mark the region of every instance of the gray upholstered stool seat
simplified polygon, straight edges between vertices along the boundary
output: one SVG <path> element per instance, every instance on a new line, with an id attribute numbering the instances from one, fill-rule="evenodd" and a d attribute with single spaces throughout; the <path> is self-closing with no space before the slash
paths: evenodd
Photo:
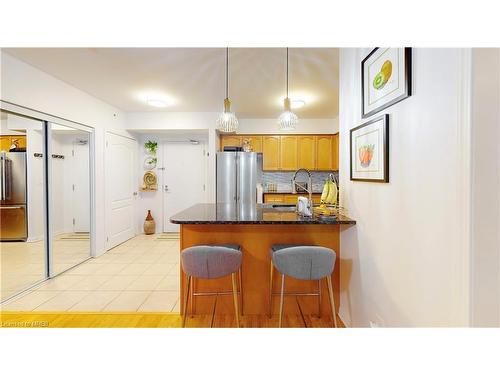
<path id="1" fill-rule="evenodd" d="M 235 244 L 212 244 L 208 245 L 201 245 L 189 247 L 185 249 L 181 252 L 181 265 L 184 272 L 187 276 L 187 281 L 184 302 L 184 306 L 183 326 L 185 326 L 188 301 L 191 295 L 191 307 L 193 302 L 193 298 L 198 295 L 216 295 L 212 317 L 212 325 L 218 295 L 232 293 L 233 295 L 237 324 L 239 327 L 239 317 L 237 295 L 238 294 L 235 277 L 237 271 L 239 275 L 240 293 L 242 297 L 241 288 L 242 290 L 241 273 L 242 252 L 239 245 Z M 214 279 L 223 277 L 231 275 L 232 281 L 232 292 L 212 292 L 196 293 L 191 285 L 192 283 L 192 278 L 209 279 Z"/>
<path id="2" fill-rule="evenodd" d="M 336 327 L 336 316 L 331 279 L 336 259 L 336 253 L 331 249 L 325 247 L 317 246 L 282 244 L 276 244 L 271 246 L 270 252 L 271 258 L 270 286 L 269 297 L 269 314 L 271 317 L 272 311 L 273 281 L 273 268 L 275 267 L 282 275 L 282 282 L 280 296 L 280 308 L 279 325 L 281 328 L 284 298 L 284 275 L 301 280 L 318 280 L 318 293 L 305 293 L 307 295 L 317 295 L 319 298 L 319 311 L 321 314 L 321 280 L 326 278 L 328 286 L 330 302 L 332 310 L 334 326 Z M 289 295 L 304 295 L 304 293 L 286 293 Z"/>
<path id="3" fill-rule="evenodd" d="M 304 244 L 273 244 L 271 247 L 269 252 L 271 257 L 272 257 L 274 252 L 291 247 L 302 246 L 308 246 Z"/>

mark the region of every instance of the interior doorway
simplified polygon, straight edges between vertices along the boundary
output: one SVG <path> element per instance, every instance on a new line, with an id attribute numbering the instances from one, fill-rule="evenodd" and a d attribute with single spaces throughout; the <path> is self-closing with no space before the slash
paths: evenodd
<path id="1" fill-rule="evenodd" d="M 207 162 L 206 143 L 199 141 L 191 141 L 165 141 L 163 145 L 163 187 L 162 185 L 164 213 L 163 226 L 163 232 L 179 232 L 179 225 L 170 223 L 170 217 L 179 212 L 195 204 L 206 202 L 206 188 Z"/>

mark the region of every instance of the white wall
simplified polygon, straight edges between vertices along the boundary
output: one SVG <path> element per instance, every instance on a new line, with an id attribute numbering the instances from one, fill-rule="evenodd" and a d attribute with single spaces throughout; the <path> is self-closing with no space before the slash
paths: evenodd
<path id="1" fill-rule="evenodd" d="M 349 130 L 368 120 L 360 120 L 360 61 L 369 53 L 370 49 L 341 49 L 340 60 L 340 185 L 342 203 L 358 224 L 342 231 L 341 288 L 340 314 L 348 326 L 367 327 L 372 322 L 384 326 L 466 326 L 469 321 L 468 306 L 468 253 L 469 187 L 468 149 L 469 145 L 467 116 L 468 108 L 467 98 L 470 68 L 467 50 L 449 49 L 413 49 L 413 96 L 375 115 L 390 114 L 390 183 L 351 182 L 349 175 Z"/>
<path id="2" fill-rule="evenodd" d="M 295 130 L 291 131 L 286 131 L 286 134 L 334 134 L 339 131 L 338 118 L 328 119 L 303 119 L 299 118 L 299 121 Z M 239 119 L 239 126 L 237 134 L 277 134 L 281 133 L 285 134 L 285 132 L 279 130 L 279 127 L 276 119 Z"/>
<path id="3" fill-rule="evenodd" d="M 472 325 L 477 326 L 500 326 L 500 253 L 500 172 L 499 153 L 500 127 L 499 123 L 500 83 L 500 58 L 498 49 L 473 49 L 472 92 L 472 197 L 473 201 L 472 210 Z"/>
<path id="4" fill-rule="evenodd" d="M 15 58 L 0 50 L 1 72 L 1 99 L 8 102 L 80 123 L 94 128 L 95 136 L 94 152 L 96 161 L 95 168 L 95 199 L 97 211 L 96 216 L 96 255 L 101 254 L 104 250 L 105 231 L 104 192 L 104 137 L 106 129 L 112 129 L 116 132 L 127 133 L 122 130 L 124 126 L 124 116 L 121 111 L 96 98 L 61 81 Z"/>
<path id="5" fill-rule="evenodd" d="M 148 210 L 151 210 L 152 215 L 156 223 L 156 233 L 162 233 L 164 221 L 164 197 L 163 186 L 165 185 L 164 178 L 165 169 L 160 168 L 164 168 L 168 161 L 164 160 L 164 150 L 165 142 L 172 141 L 174 142 L 182 140 L 191 139 L 197 140 L 203 143 L 205 147 L 208 147 L 208 132 L 204 132 L 205 134 L 198 133 L 176 134 L 162 134 L 152 132 L 151 134 L 141 134 L 138 138 L 139 145 L 138 176 L 138 186 L 142 185 L 144 173 L 147 171 L 144 167 L 144 161 L 149 155 L 145 149 L 144 144 L 149 140 L 158 142 L 157 157 L 157 167 L 151 170 L 157 175 L 158 183 L 158 191 L 151 191 L 143 192 L 139 191 L 138 198 L 136 202 L 137 208 L 136 233 L 143 233 L 143 225 Z M 198 203 L 215 202 L 215 197 L 207 195 L 206 202 L 200 202 Z M 209 171 L 190 171 L 193 173 L 205 173 Z M 191 147 L 187 143 L 185 147 Z M 194 153 L 192 157 L 198 157 Z M 208 185 L 208 179 L 204 182 Z"/>

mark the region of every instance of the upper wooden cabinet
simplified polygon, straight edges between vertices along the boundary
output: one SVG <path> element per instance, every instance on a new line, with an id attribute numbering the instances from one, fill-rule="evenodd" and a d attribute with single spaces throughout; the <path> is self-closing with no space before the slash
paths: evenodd
<path id="1" fill-rule="evenodd" d="M 317 158 L 316 169 L 319 170 L 333 170 L 333 155 L 334 151 L 333 144 L 333 137 L 328 135 L 329 136 L 317 136 L 316 139 Z"/>
<path id="2" fill-rule="evenodd" d="M 263 144 L 262 150 L 263 154 L 263 170 L 280 170 L 280 136 L 262 136 Z"/>
<path id="3" fill-rule="evenodd" d="M 339 170 L 339 135 L 338 133 L 332 136 L 333 160 L 332 163 L 333 165 L 333 170 Z"/>
<path id="4" fill-rule="evenodd" d="M 223 151 L 225 146 L 241 146 L 242 138 L 241 136 L 227 135 L 225 135 L 220 137 L 220 150 Z"/>
<path id="5" fill-rule="evenodd" d="M 339 137 L 337 133 L 333 135 L 224 135 L 220 136 L 221 152 L 225 146 L 243 146 L 243 139 L 249 139 L 254 152 L 263 152 L 263 169 L 270 171 L 294 171 L 300 168 L 305 168 L 310 170 L 327 171 L 338 170 L 339 166 L 339 155 L 338 151 L 339 143 Z"/>
<path id="6" fill-rule="evenodd" d="M 280 170 L 284 170 L 293 171 L 297 170 L 298 161 L 297 158 L 297 152 L 298 136 L 281 136 L 280 153 Z"/>
<path id="7" fill-rule="evenodd" d="M 305 168 L 311 170 L 316 169 L 316 143 L 315 136 L 298 136 L 297 139 L 298 156 L 298 160 L 297 167 L 300 168 Z"/>
<path id="8" fill-rule="evenodd" d="M 26 148 L 26 136 L 24 135 L 8 135 L 4 136 L 0 136 L 0 151 L 2 151 L 9 152 L 10 148 L 11 148 L 12 144 L 17 143 L 17 147 L 20 148 Z"/>
<path id="9" fill-rule="evenodd" d="M 263 137 L 261 136 L 242 136 L 241 139 L 241 143 L 242 147 L 243 145 L 244 140 L 249 140 L 253 152 L 263 152 Z"/>

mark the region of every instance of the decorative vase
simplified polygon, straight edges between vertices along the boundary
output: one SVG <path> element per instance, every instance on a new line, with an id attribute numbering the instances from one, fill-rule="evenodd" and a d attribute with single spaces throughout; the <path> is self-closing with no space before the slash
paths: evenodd
<path id="1" fill-rule="evenodd" d="M 156 228 L 155 222 L 151 214 L 151 212 L 152 211 L 148 210 L 148 213 L 144 223 L 144 232 L 146 235 L 150 235 L 155 233 L 155 226 Z"/>

